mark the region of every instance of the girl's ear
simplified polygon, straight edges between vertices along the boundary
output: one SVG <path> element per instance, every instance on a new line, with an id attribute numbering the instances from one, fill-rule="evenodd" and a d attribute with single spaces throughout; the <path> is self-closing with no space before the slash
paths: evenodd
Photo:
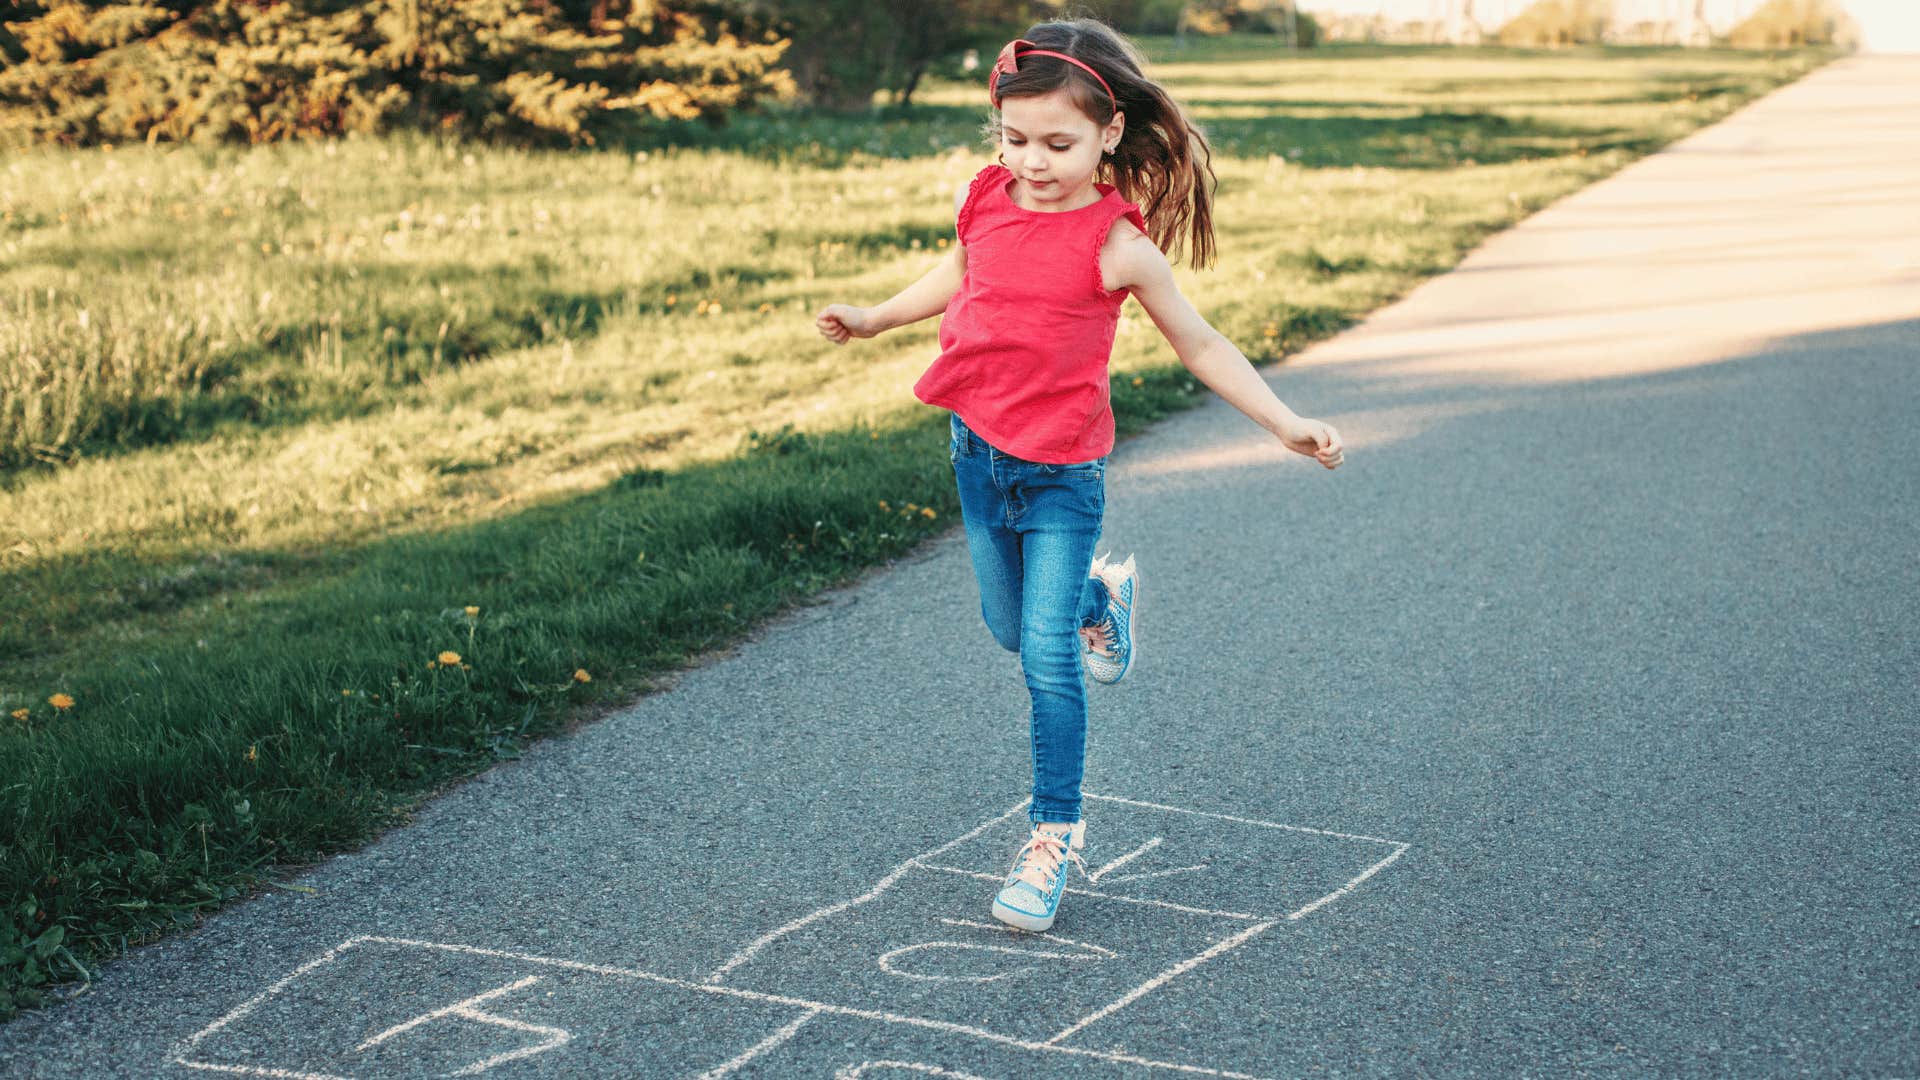
<path id="1" fill-rule="evenodd" d="M 1124 114 L 1117 111 L 1102 131 L 1103 139 L 1102 147 L 1111 147 L 1117 145 L 1124 131 Z"/>

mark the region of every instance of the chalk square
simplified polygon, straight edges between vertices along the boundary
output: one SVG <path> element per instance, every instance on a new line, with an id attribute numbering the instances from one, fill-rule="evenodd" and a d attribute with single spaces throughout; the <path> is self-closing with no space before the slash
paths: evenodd
<path id="1" fill-rule="evenodd" d="M 1097 893 L 1119 901 L 1172 907 L 1256 920 L 1295 917 L 1325 900 L 1404 846 L 1399 842 L 1227 814 L 1191 810 L 1089 793 L 1083 795 L 1086 846 L 1082 852 L 1090 877 L 1072 872 L 1063 911 L 1082 908 L 1084 901 L 1075 893 Z M 1005 830 L 990 829 L 925 861 L 928 865 L 1004 877 L 1028 826 L 1022 819 Z"/>
<path id="2" fill-rule="evenodd" d="M 1090 1080 L 1138 1080 L 1151 1077 L 1188 1080 L 1195 1076 L 1220 1075 L 1200 1062 L 1161 1062 L 1142 1057 L 1010 1043 L 900 1024 L 875 1024 L 849 1017 L 821 1014 L 801 1025 L 786 1041 L 740 1064 L 726 1074 L 727 1080 L 1003 1080 L 1030 1077 L 1069 1077 Z"/>
<path id="3" fill-rule="evenodd" d="M 371 938 L 352 939 L 190 1041 L 173 1060 L 199 1069 L 241 1074 L 348 1078 L 402 1075 L 512 1075 L 521 1068 L 580 1075 L 678 1074 L 697 1061 L 714 1067 L 789 1022 L 801 1011 L 790 1005 L 717 994 L 623 969 L 460 946 Z"/>
<path id="4" fill-rule="evenodd" d="M 1114 904 L 1087 897 L 1074 898 L 1072 911 L 1044 935 L 1015 930 L 990 917 L 994 883 L 973 877 L 915 867 L 876 898 L 782 934 L 724 977 L 723 986 L 813 1000 L 870 1014 L 876 1019 L 912 1018 L 954 1024 L 1020 1040 L 1042 1040 L 1056 1034 L 1067 1023 L 1245 927 L 1243 921 L 1140 905 Z"/>

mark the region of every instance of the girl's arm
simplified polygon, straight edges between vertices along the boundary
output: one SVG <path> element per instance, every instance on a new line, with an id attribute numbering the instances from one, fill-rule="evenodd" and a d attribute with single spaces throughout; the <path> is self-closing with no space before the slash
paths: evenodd
<path id="1" fill-rule="evenodd" d="M 866 338 L 943 312 L 962 284 L 966 268 L 966 252 L 957 237 L 949 254 L 913 284 L 877 306 L 865 308 L 842 304 L 829 304 L 816 315 L 816 326 L 822 335 L 837 344 L 843 344 L 851 337 Z M 956 215 L 964 202 L 968 187 L 963 184 L 956 194 Z"/>
<path id="2" fill-rule="evenodd" d="M 1136 233 L 1130 240 L 1119 243 L 1110 256 L 1118 284 L 1128 286 L 1175 351 L 1184 366 L 1213 391 L 1278 438 L 1289 449 L 1315 458 L 1328 469 L 1336 468 L 1343 460 L 1344 449 L 1337 432 L 1322 421 L 1299 417 L 1277 397 L 1242 352 L 1201 317 L 1178 288 L 1165 255 L 1149 239 Z"/>

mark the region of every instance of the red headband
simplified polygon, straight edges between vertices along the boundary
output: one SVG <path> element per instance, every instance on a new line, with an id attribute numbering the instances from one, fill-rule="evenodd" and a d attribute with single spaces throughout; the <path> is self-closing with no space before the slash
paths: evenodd
<path id="1" fill-rule="evenodd" d="M 1084 69 L 1106 89 L 1117 111 L 1117 100 L 1107 82 L 1089 65 L 1078 59 L 1060 52 L 1036 48 L 1035 43 L 1022 39 L 1017 39 L 1008 43 L 1001 51 L 989 76 L 989 94 L 992 105 L 997 109 L 1000 104 L 997 82 L 1002 73 L 1012 73 L 1017 71 L 1017 57 L 1035 55 L 1058 57 Z M 1029 47 L 1016 50 L 1020 45 Z"/>

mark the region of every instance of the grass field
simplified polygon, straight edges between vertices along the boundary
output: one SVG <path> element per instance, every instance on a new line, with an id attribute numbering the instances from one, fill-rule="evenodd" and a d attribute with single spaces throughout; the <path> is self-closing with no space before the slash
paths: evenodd
<path id="1" fill-rule="evenodd" d="M 933 82 L 910 112 L 869 119 L 768 113 L 717 131 L 687 128 L 654 145 L 557 154 L 463 146 L 417 137 L 236 149 L 124 147 L 14 154 L 0 173 L 0 670 L 0 1017 L 128 944 L 168 931 L 290 867 L 360 842 L 437 787 L 514 754 L 523 741 L 591 716 L 787 604 L 886 560 L 952 523 L 943 416 L 914 402 L 909 387 L 936 352 L 937 319 L 839 349 L 817 337 L 810 316 L 822 303 L 877 303 L 921 275 L 952 237 L 951 190 L 989 161 L 978 86 Z M 1329 335 L 1456 261 L 1484 236 L 1818 65 L 1825 53 L 1344 48 L 1293 58 L 1263 40 L 1145 41 L 1158 72 L 1217 147 L 1219 266 L 1178 276 L 1202 313 L 1258 363 Z M 1115 410 L 1124 433 L 1203 396 L 1136 304 L 1127 305 L 1113 357 Z M 1303 414 L 1337 419 L 1341 402 L 1299 402 Z"/>

